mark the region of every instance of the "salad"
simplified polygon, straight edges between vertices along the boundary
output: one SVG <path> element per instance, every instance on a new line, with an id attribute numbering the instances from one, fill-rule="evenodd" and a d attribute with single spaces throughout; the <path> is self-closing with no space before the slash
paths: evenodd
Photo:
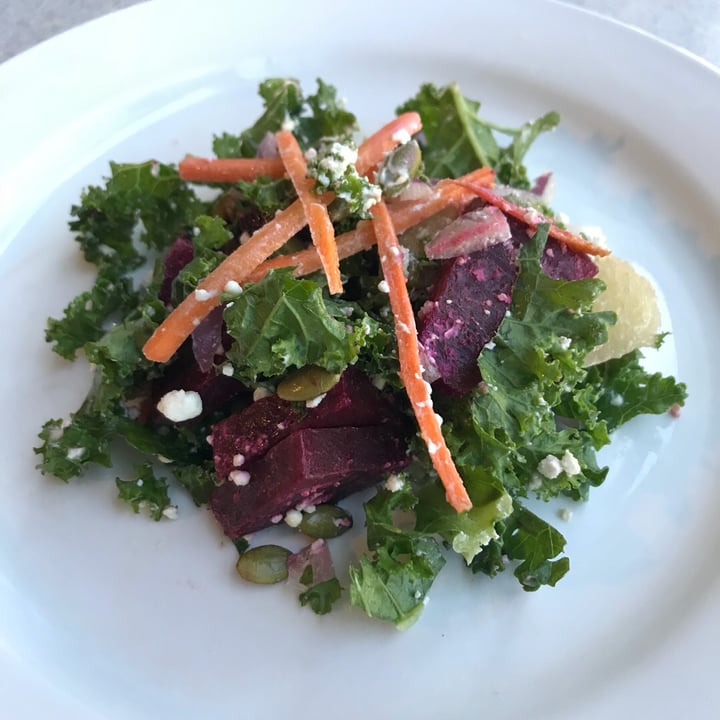
<path id="1" fill-rule="evenodd" d="M 533 142 L 560 122 L 554 111 L 516 128 L 500 127 L 478 116 L 479 103 L 464 97 L 457 85 L 423 85 L 389 123 L 359 143 L 356 119 L 331 85 L 318 79 L 315 94 L 306 94 L 294 79 L 272 78 L 259 84 L 264 110 L 251 128 L 214 137 L 214 158 L 185 157 L 176 167 L 152 160 L 137 164 L 112 164 L 105 184 L 86 188 L 69 221 L 85 259 L 98 268 L 95 285 L 72 300 L 60 318 L 49 318 L 45 336 L 55 352 L 71 361 L 81 355 L 93 366 L 94 380 L 83 405 L 67 419 L 50 419 L 40 431 L 39 469 L 66 482 L 96 465 L 110 467 L 118 439 L 144 456 L 132 476 L 115 480 L 120 499 L 156 520 L 176 520 L 175 493 L 187 491 L 197 506 L 206 506 L 238 549 L 237 574 L 251 582 L 273 584 L 290 579 L 302 605 L 324 615 L 343 597 L 372 617 L 406 628 L 419 618 L 434 580 L 447 562 L 460 562 L 476 576 L 511 571 L 526 591 L 554 585 L 570 570 L 562 533 L 528 508 L 528 499 L 559 497 L 582 502 L 608 475 L 595 456 L 619 426 L 641 413 L 678 413 L 687 396 L 684 384 L 643 369 L 641 347 L 663 343 L 653 286 L 601 243 L 550 209 L 552 174 L 531 180 L 522 161 Z M 364 521 L 366 545 L 349 568 L 333 568 L 332 540 Z M 357 492 L 365 492 L 364 518 L 354 517 L 338 502 Z M 265 539 L 273 526 L 283 526 L 299 550 Z"/>

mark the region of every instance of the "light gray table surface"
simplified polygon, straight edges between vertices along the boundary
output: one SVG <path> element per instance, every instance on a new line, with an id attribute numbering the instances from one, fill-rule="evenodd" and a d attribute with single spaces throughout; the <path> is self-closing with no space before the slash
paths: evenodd
<path id="1" fill-rule="evenodd" d="M 598 12 L 651 33 L 686 49 L 720 67 L 720 0 L 568 0 L 568 4 L 572 4 Z M 0 0 L 0 63 L 48 38 L 82 23 L 110 12 L 136 4 L 137 0 Z"/>

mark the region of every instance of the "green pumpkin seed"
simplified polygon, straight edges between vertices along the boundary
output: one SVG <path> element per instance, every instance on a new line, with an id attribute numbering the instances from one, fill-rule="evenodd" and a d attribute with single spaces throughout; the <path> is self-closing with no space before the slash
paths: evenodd
<path id="1" fill-rule="evenodd" d="M 288 575 L 286 563 L 288 557 L 291 553 L 287 549 L 277 545 L 263 545 L 248 550 L 239 558 L 236 564 L 236 570 L 243 579 L 256 584 L 274 584 L 286 579 Z"/>
<path id="2" fill-rule="evenodd" d="M 309 365 L 283 380 L 277 387 L 277 395 L 282 399 L 290 401 L 304 401 L 311 400 L 327 392 L 338 382 L 340 375 L 336 373 L 332 373 L 322 368 L 313 365 Z"/>
<path id="3" fill-rule="evenodd" d="M 298 528 L 303 534 L 316 539 L 327 539 L 336 537 L 342 534 L 352 527 L 352 516 L 341 508 L 333 505 L 318 505 L 313 513 L 303 513 L 303 518 Z"/>

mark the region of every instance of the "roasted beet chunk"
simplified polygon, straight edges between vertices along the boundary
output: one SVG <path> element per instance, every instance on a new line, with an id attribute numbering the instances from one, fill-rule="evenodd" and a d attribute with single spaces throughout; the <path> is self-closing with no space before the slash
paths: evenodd
<path id="1" fill-rule="evenodd" d="M 213 450 L 216 473 L 220 479 L 224 479 L 239 466 L 234 461 L 241 454 L 245 463 L 264 454 L 275 444 L 298 428 L 324 428 L 377 425 L 384 423 L 399 424 L 397 413 L 367 377 L 355 368 L 348 368 L 318 406 L 306 412 L 275 396 L 259 400 L 243 410 L 215 424 L 212 429 Z"/>
<path id="2" fill-rule="evenodd" d="M 224 479 L 241 464 L 252 461 L 266 453 L 270 447 L 284 438 L 299 425 L 303 415 L 288 402 L 275 396 L 271 396 L 256 401 L 239 413 L 234 414 L 212 426 L 212 442 L 215 468 L 218 478 Z M 238 456 L 243 456 L 240 464 Z"/>
<path id="3" fill-rule="evenodd" d="M 261 529 L 281 520 L 284 514 L 293 507 L 334 501 L 373 484 L 386 473 L 398 470 L 406 466 L 408 462 L 404 438 L 390 431 L 386 425 L 373 427 L 309 428 L 295 431 L 268 451 L 265 456 L 243 466 L 245 486 L 229 481 L 216 488 L 210 498 L 210 506 L 226 535 L 233 539 Z"/>
<path id="4" fill-rule="evenodd" d="M 446 261 L 431 294 L 431 298 L 420 312 L 419 340 L 423 349 L 427 371 L 431 378 L 440 379 L 450 392 L 461 395 L 466 393 L 479 383 L 480 377 L 477 361 L 480 351 L 495 334 L 510 304 L 512 289 L 518 272 L 515 251 L 510 243 L 499 243 L 483 250 Z"/>
<path id="5" fill-rule="evenodd" d="M 397 420 L 397 413 L 365 374 L 353 367 L 348 367 L 341 376 L 339 381 L 327 394 L 319 405 L 309 411 L 302 425 L 304 427 L 324 428 L 329 427 L 376 425 Z"/>
<path id="6" fill-rule="evenodd" d="M 165 303 L 170 305 L 171 299 L 172 283 L 179 273 L 194 257 L 194 250 L 192 241 L 180 235 L 169 248 L 163 260 L 164 276 L 158 294 L 159 299 Z"/>

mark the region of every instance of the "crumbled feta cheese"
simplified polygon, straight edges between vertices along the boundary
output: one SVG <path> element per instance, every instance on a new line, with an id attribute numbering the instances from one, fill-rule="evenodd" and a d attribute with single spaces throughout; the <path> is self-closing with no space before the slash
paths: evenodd
<path id="1" fill-rule="evenodd" d="M 255 389 L 253 393 L 253 401 L 256 402 L 264 398 L 272 396 L 274 394 L 269 390 L 261 386 Z"/>
<path id="2" fill-rule="evenodd" d="M 221 371 L 224 376 L 233 376 L 234 372 L 234 368 L 232 364 L 230 363 L 226 363 L 222 366 Z"/>
<path id="3" fill-rule="evenodd" d="M 199 416 L 202 412 L 202 400 L 200 395 L 195 391 L 186 391 L 181 389 L 179 390 L 172 390 L 165 394 L 157 404 L 157 408 L 160 413 L 173 422 L 181 422 L 192 419 Z"/>
<path id="4" fill-rule="evenodd" d="M 232 463 L 234 467 L 240 467 L 244 464 L 245 460 L 245 456 L 241 453 L 238 453 L 234 455 L 232 459 Z"/>
<path id="5" fill-rule="evenodd" d="M 610 403 L 612 406 L 619 407 L 624 404 L 624 398 L 622 394 L 612 391 L 610 398 Z"/>
<path id="6" fill-rule="evenodd" d="M 381 292 L 385 293 L 389 293 L 389 286 L 386 280 L 385 281 L 384 279 L 379 282 L 377 287 L 380 291 Z"/>
<path id="7" fill-rule="evenodd" d="M 563 470 L 560 460 L 555 455 L 549 454 L 538 463 L 537 472 L 541 475 L 549 479 L 554 479 L 558 477 Z"/>
<path id="8" fill-rule="evenodd" d="M 195 290 L 195 299 L 199 302 L 205 302 L 211 299 L 216 293 L 212 291 L 208 291 L 204 289 L 199 288 Z"/>
<path id="9" fill-rule="evenodd" d="M 299 526 L 302 521 L 302 513 L 296 510 L 289 510 L 285 515 L 285 523 L 290 527 L 295 528 Z"/>
<path id="10" fill-rule="evenodd" d="M 288 132 L 292 132 L 296 127 L 296 123 L 289 117 L 287 115 L 281 124 L 281 130 Z"/>
<path id="11" fill-rule="evenodd" d="M 305 402 L 306 407 L 311 409 L 317 407 L 322 401 L 325 397 L 327 393 L 322 394 L 317 396 Z"/>
<path id="12" fill-rule="evenodd" d="M 534 491 L 539 490 L 542 486 L 542 480 L 541 476 L 536 472 L 532 477 L 528 484 L 528 489 Z"/>
<path id="13" fill-rule="evenodd" d="M 572 343 L 572 339 L 568 337 L 564 336 L 558 336 L 558 344 L 561 350 L 565 351 L 569 349 Z"/>
<path id="14" fill-rule="evenodd" d="M 82 458 L 86 451 L 85 447 L 74 447 L 67 450 L 66 456 L 68 460 L 73 461 L 78 460 Z"/>
<path id="15" fill-rule="evenodd" d="M 277 514 L 271 518 L 271 523 L 275 524 L 279 524 L 283 519 L 283 515 L 281 514 Z"/>
<path id="16" fill-rule="evenodd" d="M 397 142 L 398 144 L 403 145 L 411 141 L 411 136 L 409 132 L 405 128 L 401 128 L 392 135 L 391 138 L 393 142 Z"/>
<path id="17" fill-rule="evenodd" d="M 237 281 L 233 280 L 229 280 L 224 287 L 224 293 L 231 295 L 236 296 L 240 295 L 243 291 L 242 287 Z"/>
<path id="18" fill-rule="evenodd" d="M 178 511 L 177 507 L 173 506 L 169 506 L 162 511 L 162 515 L 168 519 L 173 520 L 177 519 L 178 515 Z"/>
<path id="19" fill-rule="evenodd" d="M 561 508 L 557 513 L 559 518 L 564 521 L 569 522 L 572 517 L 573 512 L 566 508 Z"/>
<path id="20" fill-rule="evenodd" d="M 431 441 L 431 442 L 428 443 L 428 451 L 430 455 L 433 455 L 437 453 L 441 446 L 439 443 L 435 443 Z"/>
<path id="21" fill-rule="evenodd" d="M 568 450 L 566 450 L 560 462 L 562 468 L 569 477 L 580 474 L 581 470 L 581 467 L 576 457 Z"/>
<path id="22" fill-rule="evenodd" d="M 383 390 L 386 384 L 386 380 L 383 376 L 377 375 L 373 376 L 371 380 L 373 385 L 379 390 Z"/>
<path id="23" fill-rule="evenodd" d="M 239 470 L 234 470 L 229 473 L 229 478 L 235 485 L 240 486 L 246 486 L 250 481 L 250 475 L 247 471 Z"/>
<path id="24" fill-rule="evenodd" d="M 311 504 L 310 505 L 304 506 L 302 509 L 305 513 L 310 514 L 314 513 L 316 510 L 316 506 Z"/>
<path id="25" fill-rule="evenodd" d="M 442 425 L 444 421 L 442 417 L 442 416 L 437 413 L 435 413 L 435 417 L 438 424 L 438 426 L 442 426 Z"/>
<path id="26" fill-rule="evenodd" d="M 380 201 L 382 197 L 382 192 L 381 188 L 375 185 L 372 185 L 368 187 L 363 187 L 362 192 L 363 204 L 362 206 L 363 212 L 367 213 L 370 209 L 372 207 Z"/>
<path id="27" fill-rule="evenodd" d="M 138 487 L 142 487 L 144 483 L 144 482 L 142 478 L 138 478 L 136 482 L 136 484 Z"/>
<path id="28" fill-rule="evenodd" d="M 305 157 L 307 161 L 312 161 L 316 160 L 317 156 L 317 152 L 315 148 L 310 148 L 305 152 Z"/>
<path id="29" fill-rule="evenodd" d="M 387 490 L 394 493 L 400 491 L 404 486 L 404 479 L 396 474 L 390 474 L 385 482 L 385 486 Z"/>

